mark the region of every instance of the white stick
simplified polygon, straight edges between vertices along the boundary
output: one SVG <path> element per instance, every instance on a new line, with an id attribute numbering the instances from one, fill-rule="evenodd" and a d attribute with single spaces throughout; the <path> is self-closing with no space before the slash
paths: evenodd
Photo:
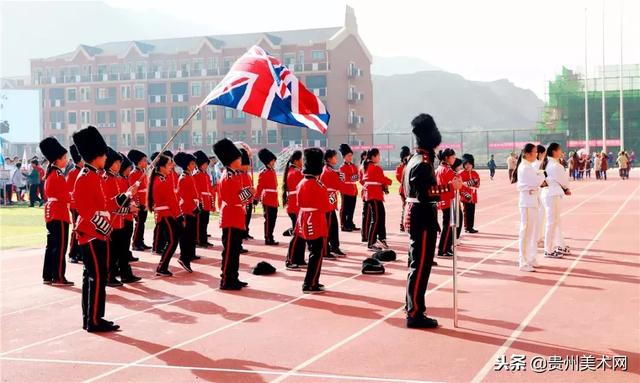
<path id="1" fill-rule="evenodd" d="M 457 253 L 456 249 L 457 241 L 457 233 L 458 221 L 459 211 L 458 213 L 459 205 L 459 191 L 456 191 L 453 199 L 452 200 L 452 206 L 450 210 L 450 226 L 453 232 L 452 234 L 453 268 L 452 282 L 453 292 L 453 300 L 454 322 L 454 328 L 458 328 L 458 315 L 457 284 Z"/>

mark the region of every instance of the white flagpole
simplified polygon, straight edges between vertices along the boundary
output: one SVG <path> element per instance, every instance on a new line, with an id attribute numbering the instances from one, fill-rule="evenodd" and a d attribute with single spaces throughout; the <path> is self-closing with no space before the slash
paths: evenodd
<path id="1" fill-rule="evenodd" d="M 458 221 L 459 211 L 458 213 L 459 205 L 459 191 L 455 191 L 455 195 L 452 201 L 452 205 L 450 211 L 450 226 L 453 232 L 452 232 L 453 270 L 453 300 L 454 322 L 454 328 L 458 328 L 458 301 L 457 296 L 458 292 L 457 287 L 457 253 L 456 249 L 457 243 L 457 228 L 459 223 Z"/>
<path id="2" fill-rule="evenodd" d="M 584 94 L 585 116 L 585 147 L 588 154 L 590 152 L 589 121 L 589 116 L 588 93 L 588 84 L 587 47 L 587 10 L 585 7 L 585 36 L 584 55 L 585 59 L 584 80 Z"/>
<path id="3" fill-rule="evenodd" d="M 620 149 L 621 151 L 625 149 L 624 138 L 624 117 L 623 86 L 623 4 L 624 0 L 620 0 L 620 60 L 619 83 L 619 106 L 620 142 Z"/>
<path id="4" fill-rule="evenodd" d="M 605 65 L 605 4 L 603 0 L 602 9 L 602 77 L 601 75 L 602 83 L 602 88 L 601 92 L 602 100 L 602 147 L 604 152 L 606 152 L 606 140 L 607 136 L 606 131 L 606 119 L 605 90 L 606 86 Z"/>

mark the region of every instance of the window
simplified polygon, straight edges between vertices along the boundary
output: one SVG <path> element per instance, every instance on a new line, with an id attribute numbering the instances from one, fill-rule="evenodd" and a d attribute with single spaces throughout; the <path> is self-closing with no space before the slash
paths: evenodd
<path id="1" fill-rule="evenodd" d="M 201 146 L 202 144 L 202 135 L 200 132 L 194 131 L 192 133 L 192 144 L 195 146 Z"/>
<path id="2" fill-rule="evenodd" d="M 73 125 L 77 124 L 77 113 L 75 112 L 68 112 L 68 120 L 69 124 L 73 124 Z"/>
<path id="3" fill-rule="evenodd" d="M 81 123 L 83 124 L 87 124 L 91 123 L 90 115 L 90 111 L 81 111 Z"/>
<path id="4" fill-rule="evenodd" d="M 97 124 L 105 124 L 106 122 L 106 113 L 103 111 L 100 111 L 96 112 L 96 120 Z"/>
<path id="5" fill-rule="evenodd" d="M 142 100 L 140 99 L 144 99 L 145 95 L 144 94 L 144 85 L 135 85 L 134 89 L 135 91 L 135 99 Z"/>
<path id="6" fill-rule="evenodd" d="M 115 105 L 116 103 L 117 91 L 117 87 L 103 88 L 105 87 L 96 89 L 96 104 L 101 105 Z"/>
<path id="7" fill-rule="evenodd" d="M 65 112 L 63 111 L 50 111 L 50 128 L 53 129 L 62 129 L 64 128 L 65 116 Z"/>
<path id="8" fill-rule="evenodd" d="M 131 134 L 122 134 L 122 142 L 124 146 L 129 147 L 131 146 Z"/>
<path id="9" fill-rule="evenodd" d="M 184 102 L 188 100 L 188 82 L 172 82 L 171 84 L 172 102 Z"/>
<path id="10" fill-rule="evenodd" d="M 225 72 L 229 70 L 231 66 L 235 61 L 235 58 L 231 57 L 225 57 L 223 60 L 223 68 Z"/>
<path id="11" fill-rule="evenodd" d="M 167 127 L 167 108 L 149 108 L 148 113 L 149 127 Z"/>
<path id="12" fill-rule="evenodd" d="M 304 64 L 304 51 L 299 51 L 298 56 L 298 64 Z"/>
<path id="13" fill-rule="evenodd" d="M 108 98 L 108 92 L 107 88 L 98 88 L 97 91 L 97 99 L 99 100 L 103 100 Z"/>
<path id="14" fill-rule="evenodd" d="M 315 61 L 321 61 L 325 60 L 325 52 L 323 51 L 312 51 L 312 60 Z"/>
<path id="15" fill-rule="evenodd" d="M 150 83 L 148 87 L 148 91 L 149 95 L 153 96 L 158 95 L 166 95 L 167 91 L 166 88 L 166 83 Z"/>
<path id="16" fill-rule="evenodd" d="M 252 143 L 255 144 L 261 144 L 262 142 L 262 131 L 260 130 L 253 130 L 252 133 Z"/>
<path id="17" fill-rule="evenodd" d="M 129 100 L 131 97 L 131 87 L 128 85 L 121 87 L 121 99 L 124 100 Z"/>
<path id="18" fill-rule="evenodd" d="M 139 133 L 137 134 L 136 135 L 136 146 L 144 146 L 145 144 L 145 136 L 143 133 Z"/>
<path id="19" fill-rule="evenodd" d="M 213 145 L 213 144 L 215 141 L 217 136 L 215 131 L 211 131 L 207 132 L 207 145 Z"/>
<path id="20" fill-rule="evenodd" d="M 315 75 L 313 76 L 307 76 L 305 80 L 305 84 L 307 88 L 312 89 L 322 88 L 326 88 L 327 84 L 327 82 L 326 75 Z"/>
<path id="21" fill-rule="evenodd" d="M 244 119 L 246 117 L 246 113 L 242 111 L 238 110 L 237 113 L 237 118 L 240 119 Z"/>
<path id="22" fill-rule="evenodd" d="M 295 54 L 294 54 L 289 53 L 284 55 L 284 65 L 288 67 L 293 67 L 293 66 L 295 63 Z"/>
<path id="23" fill-rule="evenodd" d="M 238 141 L 240 141 L 245 142 L 247 138 L 247 135 L 245 131 L 242 131 L 238 132 Z"/>
<path id="24" fill-rule="evenodd" d="M 214 120 L 216 117 L 216 107 L 214 106 L 207 106 L 206 113 L 206 119 L 210 121 Z"/>
<path id="25" fill-rule="evenodd" d="M 267 143 L 270 144 L 276 144 L 277 142 L 277 130 L 268 130 L 267 133 Z"/>
<path id="26" fill-rule="evenodd" d="M 129 109 L 125 109 L 121 110 L 121 122 L 124 123 L 130 123 L 131 121 L 131 110 Z"/>
<path id="27" fill-rule="evenodd" d="M 135 121 L 138 122 L 144 122 L 145 120 L 145 110 L 143 109 L 135 109 Z"/>
<path id="28" fill-rule="evenodd" d="M 67 101 L 70 102 L 75 102 L 77 99 L 77 92 L 76 88 L 71 88 L 67 89 Z"/>
<path id="29" fill-rule="evenodd" d="M 90 100 L 90 91 L 88 87 L 81 87 L 80 90 L 80 100 L 82 101 L 86 101 Z"/>
<path id="30" fill-rule="evenodd" d="M 232 120 L 233 118 L 233 109 L 227 108 L 225 108 L 225 120 Z"/>
<path id="31" fill-rule="evenodd" d="M 191 86 L 191 96 L 195 97 L 199 97 L 201 94 L 201 85 L 198 81 L 197 83 L 192 83 Z"/>
<path id="32" fill-rule="evenodd" d="M 184 107 L 180 106 L 176 107 L 172 107 L 171 110 L 172 122 L 173 126 L 177 127 L 180 126 L 189 113 L 189 108 L 185 106 Z"/>
<path id="33" fill-rule="evenodd" d="M 117 135 L 113 134 L 114 135 L 109 135 L 104 138 L 108 138 L 109 144 L 113 149 L 117 150 L 118 143 L 118 139 Z"/>

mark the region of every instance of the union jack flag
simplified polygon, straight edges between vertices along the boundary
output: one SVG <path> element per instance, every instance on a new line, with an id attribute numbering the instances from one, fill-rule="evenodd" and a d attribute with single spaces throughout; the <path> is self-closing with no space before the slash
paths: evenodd
<path id="1" fill-rule="evenodd" d="M 229 72 L 204 100 L 202 105 L 219 105 L 228 107 L 283 124 L 309 128 L 326 134 L 330 116 L 324 105 L 315 94 L 311 92 L 276 58 L 257 46 L 253 46 L 232 65 Z"/>

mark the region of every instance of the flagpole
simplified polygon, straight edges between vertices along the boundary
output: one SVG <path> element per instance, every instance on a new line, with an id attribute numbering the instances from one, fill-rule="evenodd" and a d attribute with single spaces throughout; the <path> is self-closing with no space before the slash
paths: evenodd
<path id="1" fill-rule="evenodd" d="M 585 59 L 584 80 L 584 94 L 585 116 L 585 145 L 587 153 L 591 152 L 590 151 L 589 122 L 589 116 L 588 93 L 588 80 L 587 44 L 587 8 L 585 8 L 585 34 L 584 55 Z"/>
<path id="2" fill-rule="evenodd" d="M 605 5 L 603 0 L 602 9 L 602 77 L 602 88 L 601 92 L 602 100 L 602 147 L 604 152 L 606 152 L 606 134 L 606 115 L 605 90 L 606 86 L 605 71 Z"/>
<path id="3" fill-rule="evenodd" d="M 624 0 L 620 0 L 620 60 L 619 83 L 619 106 L 620 142 L 620 149 L 622 152 L 625 148 L 624 139 L 624 119 L 623 82 L 623 4 Z"/>

